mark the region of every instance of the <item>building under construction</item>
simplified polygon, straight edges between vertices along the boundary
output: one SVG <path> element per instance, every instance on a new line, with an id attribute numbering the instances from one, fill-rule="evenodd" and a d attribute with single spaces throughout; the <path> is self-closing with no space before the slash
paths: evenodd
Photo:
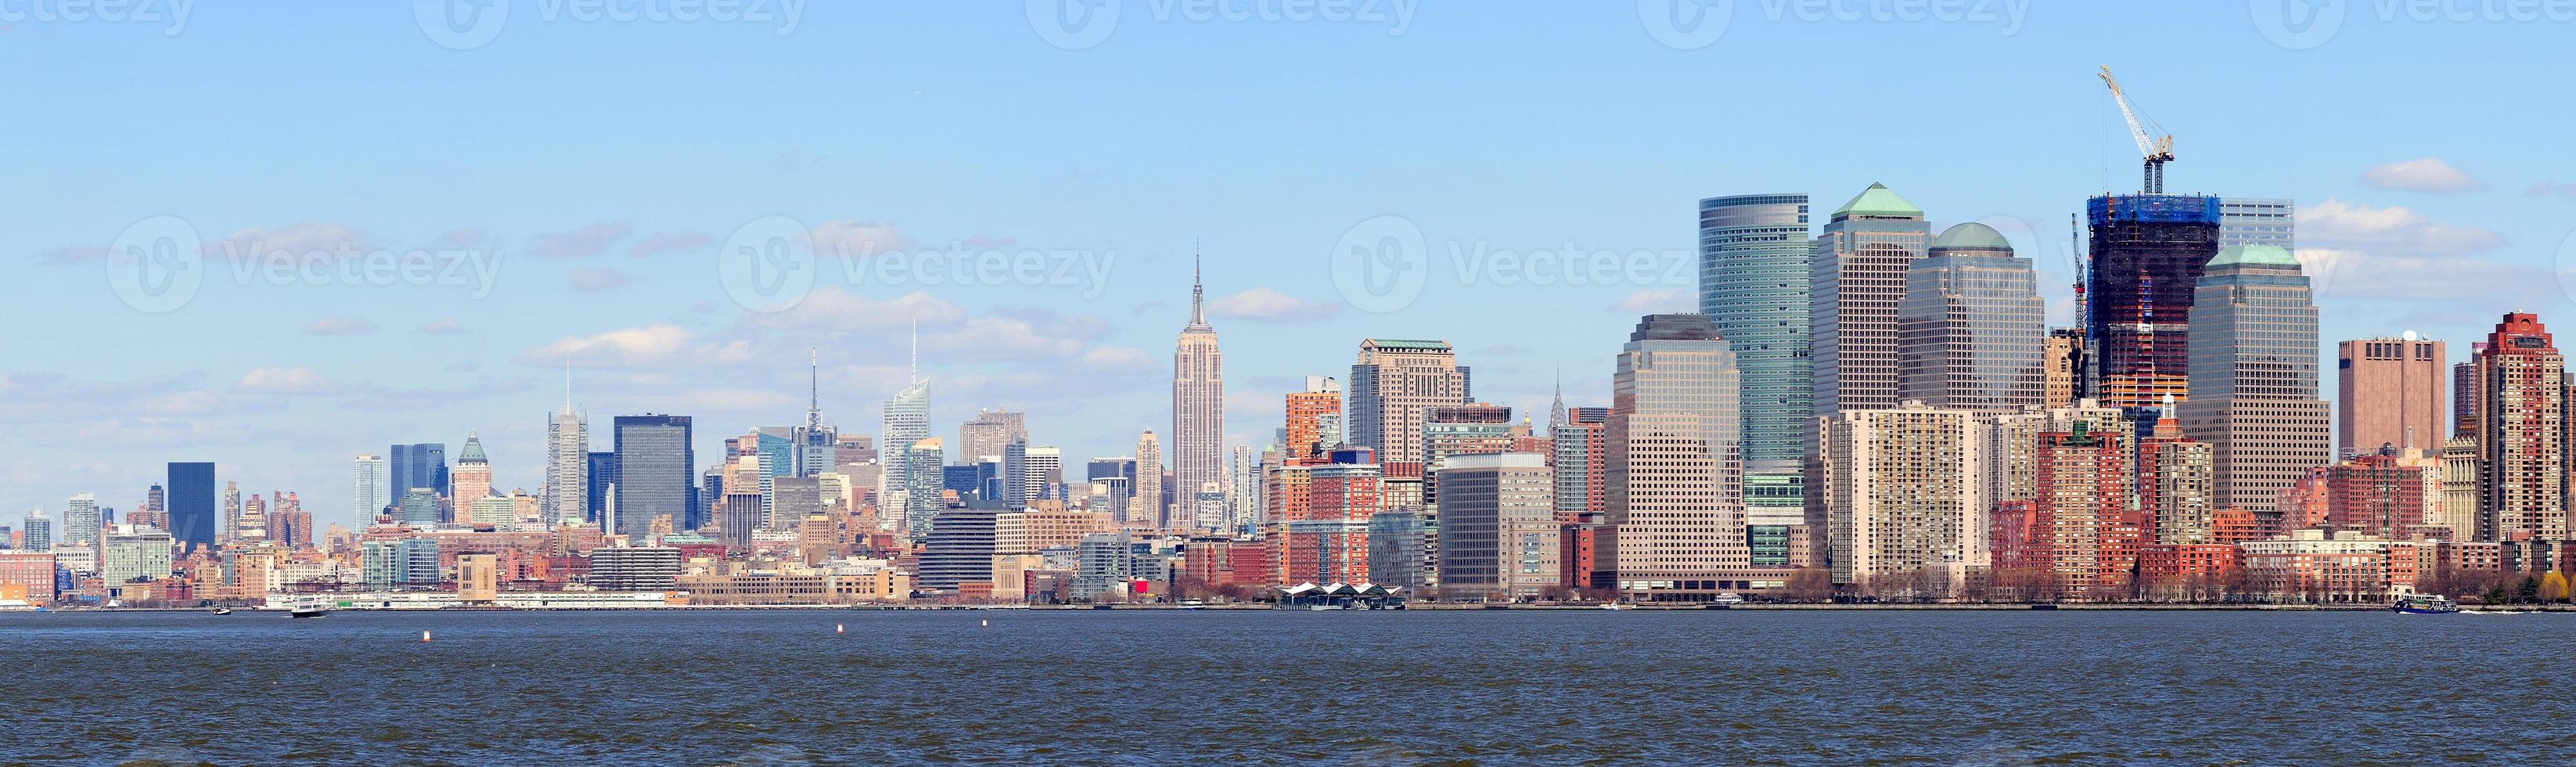
<path id="1" fill-rule="evenodd" d="M 2212 196 L 2150 194 L 2102 195 L 2088 200 L 2089 259 L 2085 289 L 2087 351 L 2086 392 L 2107 407 L 2156 408 L 2168 393 L 2178 400 L 2188 398 L 2187 332 L 2195 287 L 2207 262 L 2217 253 L 2220 230 L 2220 199 Z"/>

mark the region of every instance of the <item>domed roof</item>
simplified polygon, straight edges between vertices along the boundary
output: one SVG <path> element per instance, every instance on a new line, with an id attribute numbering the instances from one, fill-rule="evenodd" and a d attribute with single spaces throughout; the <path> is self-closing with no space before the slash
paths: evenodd
<path id="1" fill-rule="evenodd" d="M 2277 246 L 2265 245 L 2236 245 L 2223 248 L 2206 264 L 2205 269 L 2231 265 L 2244 265 L 2298 268 L 2300 264 L 2291 251 Z"/>
<path id="2" fill-rule="evenodd" d="M 2011 244 L 1997 231 L 1983 223 L 1969 222 L 1955 225 L 1944 230 L 1931 245 L 1931 249 L 1981 249 L 2011 251 Z"/>

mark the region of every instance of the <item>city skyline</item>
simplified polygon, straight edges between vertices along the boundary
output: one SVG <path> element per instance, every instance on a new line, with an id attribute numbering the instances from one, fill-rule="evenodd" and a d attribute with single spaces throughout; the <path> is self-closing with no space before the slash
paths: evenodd
<path id="1" fill-rule="evenodd" d="M 1531 10 L 1593 56 L 1580 84 L 1516 65 L 1470 73 L 1443 60 L 1497 64 L 1474 47 L 1532 34 L 1427 10 L 1406 35 L 1314 24 L 1128 24 L 1099 49 L 1065 51 L 1047 44 L 1017 13 L 972 9 L 815 10 L 790 37 L 717 28 L 520 23 L 482 50 L 451 51 L 424 40 L 408 20 L 328 8 L 306 20 L 200 13 L 182 34 L 67 24 L 5 56 L 49 56 L 59 46 L 122 41 L 142 68 L 200 48 L 257 49 L 266 37 L 341 23 L 310 44 L 386 51 L 334 77 L 376 76 L 391 65 L 437 61 L 483 71 L 537 62 L 566 46 L 621 61 L 650 39 L 692 34 L 801 61 L 872 22 L 909 25 L 980 44 L 1006 64 L 1073 63 L 1039 80 L 1142 73 L 1137 54 L 1183 52 L 1221 40 L 1323 44 L 1352 55 L 1351 67 L 1429 67 L 1357 93 L 1363 107 L 1430 90 L 1522 83 L 1581 109 L 1643 96 L 1615 75 L 1770 55 L 1819 42 L 1883 44 L 1887 55 L 1921 60 L 1915 79 L 1868 83 L 1842 62 L 1801 59 L 1766 89 L 1860 88 L 1880 105 L 1935 105 L 1969 82 L 2010 108 L 1917 127 L 1904 135 L 1841 126 L 1840 112 L 1749 119 L 1689 103 L 1636 129 L 1676 137 L 1718 126 L 1717 142 L 1606 142 L 1579 155 L 1613 176 L 1539 160 L 1540 184 L 1479 170 L 1493 146 L 1538 140 L 1533 127 L 1452 136 L 1454 147 L 1401 141 L 1421 174 L 1366 170 L 1299 204 L 1271 203 L 1269 221 L 1189 198 L 1246 192 L 1303 164 L 1352 170 L 1382 163 L 1387 150 L 1272 130 L 1183 142 L 1168 160 L 1116 136 L 1070 158 L 1010 149 L 981 164 L 900 161 L 839 131 L 804 130 L 730 154 L 684 151 L 671 167 L 775 188 L 713 212 L 679 186 L 645 182 L 628 192 L 557 174 L 516 184 L 570 193 L 577 205 L 490 204 L 386 205 L 403 194 L 322 195 L 347 179 L 283 159 L 349 150 L 345 139 L 291 130 L 296 146 L 246 136 L 242 123 L 188 122 L 209 137 L 240 138 L 232 156 L 154 148 L 112 153 L 61 131 L 101 129 L 76 121 L 18 127 L 30 142 L 66 148 L 25 168 L 49 193 L 24 200 L 0 244 L 24 275 L 7 296 L 39 312 L 74 309 L 108 339 L 168 338 L 169 350 L 128 360 L 86 359 L 67 339 L 37 338 L 8 375 L 10 452 L 32 449 L 38 433 L 78 433 L 47 472 L 15 453 L 0 478 L 1 522 L 83 492 L 130 511 L 168 461 L 211 460 L 242 489 L 349 498 L 351 456 L 400 442 L 456 445 L 479 429 L 498 485 L 540 491 L 554 378 L 571 356 L 583 411 L 597 417 L 656 412 L 698 416 L 697 453 L 748 426 L 794 423 L 808 384 L 796 352 L 821 347 L 820 400 L 844 432 L 865 432 L 904 378 L 903 326 L 922 321 L 936 435 L 980 408 L 1033 412 L 1030 428 L 1073 460 L 1127 454 L 1141 429 L 1169 430 L 1168 395 L 1156 380 L 1192 238 L 1207 242 L 1208 312 L 1238 352 L 1226 391 L 1225 447 L 1264 445 L 1281 397 L 1306 375 L 1337 375 L 1350 344 L 1367 337 L 1446 339 L 1478 373 L 1477 399 L 1542 413 L 1561 369 L 1577 403 L 1606 402 L 1610 372 L 1599 349 L 1645 312 L 1693 306 L 1697 274 L 1586 286 L 1467 284 L 1448 250 L 1606 249 L 1696 254 L 1693 207 L 1705 197 L 1792 191 L 1828 206 L 1880 181 L 1928 211 L 1934 232 L 1968 220 L 1993 224 L 2035 268 L 2053 327 L 2070 321 L 2064 220 L 2088 195 L 2137 185 L 2125 135 L 2089 70 L 2109 60 L 2143 106 L 2183 135 L 2171 189 L 2297 200 L 2303 262 L 2381 265 L 2316 275 L 2322 343 L 2415 331 L 2451 342 L 2453 363 L 2498 311 L 2564 309 L 2549 263 L 2576 170 L 2515 159 L 2548 144 L 2536 129 L 2493 125 L 2486 141 L 2400 141 L 2275 128 L 2238 106 L 2251 98 L 2396 135 L 2444 135 L 2439 113 L 2466 113 L 2480 94 L 2429 87 L 2436 76 L 2366 55 L 2398 34 L 2429 52 L 2508 67 L 2533 53 L 2495 42 L 2546 31 L 2482 27 L 2482 41 L 2436 26 L 2356 22 L 2316 49 L 2280 49 L 2231 9 L 2040 9 L 2016 35 L 1970 24 L 1762 23 L 1747 16 L 1714 48 L 1663 47 L 1625 10 Z M 750 313 L 684 263 L 761 216 L 785 213 L 841 241 L 945 248 L 971 240 L 1118 255 L 1098 289 L 820 284 L 794 312 Z M 450 233 L 508 256 L 490 294 L 412 286 L 274 285 L 221 266 L 188 306 L 153 315 L 117 303 L 94 256 L 129 225 L 165 213 L 185 220 L 205 241 L 334 242 L 398 248 L 433 245 Z M 1428 238 L 1431 286 L 1392 314 L 1340 295 L 1324 263 L 1336 239 L 1380 214 L 1404 219 Z M 605 142 L 579 145 L 469 131 L 489 158 L 549 169 L 605 166 L 642 137 L 569 113 L 550 115 Z M 198 74 L 162 65 L 150 85 L 103 95 L 34 83 L 31 108 L 82 115 L 104 98 L 145 98 L 185 113 L 225 114 L 188 91 Z M 2248 83 L 2214 76 L 2225 69 L 2142 54 L 2156 30 L 2200 24 L 2223 30 L 2205 42 L 2272 76 Z M 950 205 L 982 188 L 1013 184 L 1058 192 L 1094 188 L 1152 214 L 1110 213 L 1099 203 Z M 934 108 L 884 126 L 908 153 L 965 158 L 956 121 Z M 952 105 L 986 86 L 925 68 L 901 70 L 918 88 L 870 93 L 884 104 Z M 461 94 L 429 93 L 430 125 L 368 124 L 368 130 L 438 148 L 470 108 Z M 151 169 L 268 192 L 215 200 L 181 186 L 135 192 L 82 174 L 131 175 Z M 471 183 L 417 156 L 385 155 L 374 170 L 441 192 Z M 1268 105 L 1226 102 L 1190 109 L 1195 117 L 1252 125 L 1314 100 Z M 1086 124 L 1109 113 L 1013 85 L 997 96 Z M 838 179 L 880 165 L 921 200 L 847 189 Z M 570 101 L 597 106 L 649 92 L 652 77 L 625 75 Z M 2401 110 L 2360 97 L 2353 78 L 2452 104 Z M 1694 146 L 1795 139 L 1815 149 L 1784 159 Z M 1280 152 L 1281 160 L 1210 161 L 1248 143 Z M 2141 33 L 2105 43 L 2075 31 L 2109 23 Z M 1220 77 L 1183 73 L 1181 93 L 1214 92 Z M 1123 114 L 1175 114 L 1179 106 L 1120 100 Z M 748 78 L 749 98 L 779 99 L 783 84 Z M 504 89 L 489 98 L 524 104 L 535 94 Z M 1705 82 L 1713 102 L 1745 86 Z M 1130 173 L 1190 181 L 1156 189 Z M 2494 286 L 2496 306 L 2461 304 Z M 1444 202 L 1476 186 L 1509 191 Z M 1173 160 L 1224 171 L 1171 172 Z"/>

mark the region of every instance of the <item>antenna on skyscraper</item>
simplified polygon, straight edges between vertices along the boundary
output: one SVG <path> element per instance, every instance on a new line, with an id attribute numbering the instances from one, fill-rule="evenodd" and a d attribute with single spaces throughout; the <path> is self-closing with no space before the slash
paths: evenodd
<path id="1" fill-rule="evenodd" d="M 911 320 L 911 353 L 909 377 L 909 382 L 917 384 L 919 380 L 918 371 L 918 321 L 917 317 Z"/>
<path id="2" fill-rule="evenodd" d="M 565 412 L 569 413 L 574 411 L 572 388 L 572 356 L 567 353 L 566 362 L 566 405 Z"/>

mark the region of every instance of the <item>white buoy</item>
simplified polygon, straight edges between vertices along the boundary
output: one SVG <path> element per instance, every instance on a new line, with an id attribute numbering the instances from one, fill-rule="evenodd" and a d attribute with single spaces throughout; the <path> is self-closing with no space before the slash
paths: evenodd
<path id="1" fill-rule="evenodd" d="M 836 629 L 835 627 L 836 634 L 845 633 L 845 624 L 836 624 Z"/>
<path id="2" fill-rule="evenodd" d="M 985 627 L 989 627 L 989 620 L 981 620 L 981 625 Z"/>
<path id="3" fill-rule="evenodd" d="M 421 641 L 425 643 L 431 642 L 431 632 L 427 630 L 423 630 L 421 637 Z"/>

